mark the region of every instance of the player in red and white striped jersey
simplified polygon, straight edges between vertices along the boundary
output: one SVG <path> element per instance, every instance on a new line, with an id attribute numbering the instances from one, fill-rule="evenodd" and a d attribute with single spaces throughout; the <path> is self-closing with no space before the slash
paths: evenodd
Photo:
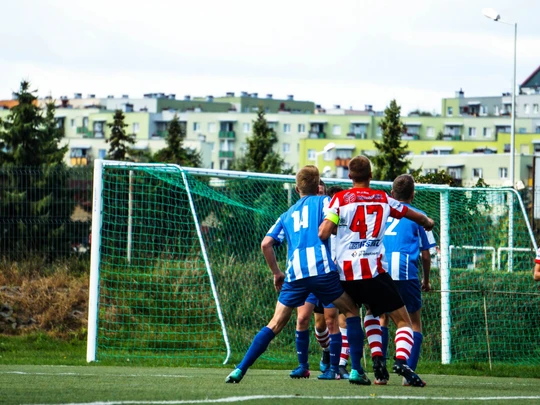
<path id="1" fill-rule="evenodd" d="M 433 220 L 418 212 L 409 209 L 398 201 L 388 196 L 382 191 L 374 190 L 369 188 L 372 176 L 370 160 L 364 156 L 357 156 L 349 161 L 349 176 L 353 182 L 353 188 L 336 194 L 331 201 L 329 211 L 319 229 L 319 237 L 323 240 L 328 239 L 332 233 L 336 233 L 336 261 L 344 288 L 358 305 L 367 304 L 375 317 L 387 312 L 396 325 L 396 353 L 393 371 L 407 379 L 412 386 L 422 387 L 426 385 L 416 373 L 406 365 L 413 343 L 413 334 L 411 321 L 396 286 L 387 271 L 387 264 L 384 253 L 383 238 L 388 217 L 401 218 L 405 217 L 419 224 L 429 231 L 435 226 Z M 382 363 L 378 361 L 373 363 L 377 380 Z"/>

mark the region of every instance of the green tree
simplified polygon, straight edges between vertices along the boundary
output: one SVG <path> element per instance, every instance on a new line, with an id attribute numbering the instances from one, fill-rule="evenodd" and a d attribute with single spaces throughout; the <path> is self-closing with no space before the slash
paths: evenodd
<path id="1" fill-rule="evenodd" d="M 439 171 L 435 173 L 428 173 L 424 175 L 421 168 L 414 170 L 410 173 L 413 176 L 416 183 L 431 184 L 444 184 L 448 185 L 452 187 L 456 187 L 457 185 L 453 177 L 451 176 L 444 170 Z"/>
<path id="2" fill-rule="evenodd" d="M 400 116 L 401 107 L 397 105 L 396 100 L 392 100 L 389 105 L 385 110 L 385 115 L 379 124 L 382 131 L 382 142 L 373 141 L 378 152 L 372 159 L 374 165 L 373 178 L 377 180 L 389 181 L 393 181 L 397 176 L 406 172 L 410 165 L 410 161 L 406 159 L 408 153 L 407 144 L 403 145 L 401 140 L 401 136 L 405 128 Z"/>
<path id="3" fill-rule="evenodd" d="M 124 123 L 125 117 L 121 110 L 116 110 L 111 123 L 107 123 L 107 125 L 111 130 L 111 136 L 105 141 L 111 145 L 106 158 L 119 161 L 133 160 L 129 157 L 130 152 L 130 145 L 135 145 L 135 136 L 132 134 L 127 134 L 125 129 L 128 125 Z"/>
<path id="4" fill-rule="evenodd" d="M 189 148 L 185 148 L 183 143 L 186 137 L 185 124 L 181 123 L 178 116 L 175 114 L 168 126 L 168 134 L 166 138 L 166 142 L 167 146 L 158 151 L 154 155 L 154 160 L 160 162 L 177 164 L 183 166 L 194 167 L 198 167 L 202 166 L 201 157 L 199 153 Z"/>
<path id="5" fill-rule="evenodd" d="M 265 115 L 263 108 L 259 107 L 256 120 L 253 123 L 253 135 L 247 139 L 247 151 L 245 156 L 237 161 L 233 167 L 237 170 L 264 173 L 283 173 L 282 168 L 284 161 L 278 153 L 274 152 L 273 147 L 278 141 L 277 135 L 273 129 L 269 127 Z"/>
<path id="6" fill-rule="evenodd" d="M 62 129 L 58 128 L 53 104 L 48 104 L 44 115 L 37 105 L 36 91 L 31 91 L 29 81 L 22 81 L 19 91 L 15 93 L 18 103 L 10 112 L 0 126 L 0 231 L 1 251 L 7 255 L 28 255 L 34 253 L 43 254 L 50 258 L 68 252 L 70 239 L 68 230 L 74 206 L 73 197 L 68 188 L 69 174 L 63 160 L 68 146 L 60 146 L 63 135 Z"/>

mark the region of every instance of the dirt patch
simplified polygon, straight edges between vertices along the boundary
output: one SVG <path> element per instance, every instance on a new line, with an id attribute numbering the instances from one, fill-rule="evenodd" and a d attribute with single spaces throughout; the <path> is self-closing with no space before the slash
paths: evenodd
<path id="1" fill-rule="evenodd" d="M 35 267 L 26 263 L 23 267 L 15 263 L 5 263 L 0 263 L 0 334 L 20 335 L 38 330 L 60 337 L 86 327 L 87 323 L 88 291 L 88 277 L 84 275 L 71 275 L 65 268 L 60 267 L 50 274 L 41 276 Z"/>

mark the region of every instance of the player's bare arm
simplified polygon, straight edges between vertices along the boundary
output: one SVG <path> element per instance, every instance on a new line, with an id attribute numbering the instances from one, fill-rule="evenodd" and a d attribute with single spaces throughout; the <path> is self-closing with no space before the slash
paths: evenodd
<path id="1" fill-rule="evenodd" d="M 421 253 L 421 257 L 423 272 L 423 278 L 421 283 L 421 287 L 422 291 L 427 292 L 431 291 L 430 278 L 431 256 L 429 250 L 422 250 Z"/>
<path id="2" fill-rule="evenodd" d="M 321 240 L 327 240 L 331 235 L 336 233 L 337 227 L 335 223 L 330 220 L 326 219 L 325 219 L 319 227 L 318 235 Z"/>
<path id="3" fill-rule="evenodd" d="M 263 240 L 261 244 L 261 248 L 267 264 L 272 272 L 274 277 L 274 286 L 277 292 L 281 291 L 285 277 L 284 273 L 280 270 L 277 261 L 274 250 L 274 246 L 276 242 L 272 237 L 266 236 Z"/>
<path id="4" fill-rule="evenodd" d="M 414 210 L 410 209 L 406 212 L 405 216 L 406 218 L 411 220 L 424 227 L 426 231 L 431 231 L 435 225 L 434 221 L 430 218 Z"/>

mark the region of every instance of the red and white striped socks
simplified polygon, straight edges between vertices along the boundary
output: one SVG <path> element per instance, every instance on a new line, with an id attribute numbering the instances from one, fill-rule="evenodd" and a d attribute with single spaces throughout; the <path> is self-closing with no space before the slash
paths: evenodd
<path id="1" fill-rule="evenodd" d="M 330 335 L 328 330 L 326 327 L 325 331 L 320 333 L 315 329 L 315 332 L 316 338 L 321 348 L 326 349 L 329 347 L 330 343 Z"/>
<path id="2" fill-rule="evenodd" d="M 366 333 L 371 352 L 372 358 L 379 356 L 383 357 L 382 346 L 382 329 L 381 329 L 379 317 L 375 317 L 371 314 L 367 314 L 364 319 L 364 326 Z"/>
<path id="3" fill-rule="evenodd" d="M 348 362 L 349 358 L 349 345 L 347 335 L 347 329 L 345 328 L 341 328 L 340 326 L 340 330 L 342 337 L 342 345 L 341 349 L 339 365 L 342 366 L 346 366 Z"/>
<path id="4" fill-rule="evenodd" d="M 399 359 L 407 361 L 409 358 L 414 341 L 413 334 L 413 330 L 408 327 L 403 327 L 396 330 L 395 344 L 396 346 L 396 359 Z"/>

